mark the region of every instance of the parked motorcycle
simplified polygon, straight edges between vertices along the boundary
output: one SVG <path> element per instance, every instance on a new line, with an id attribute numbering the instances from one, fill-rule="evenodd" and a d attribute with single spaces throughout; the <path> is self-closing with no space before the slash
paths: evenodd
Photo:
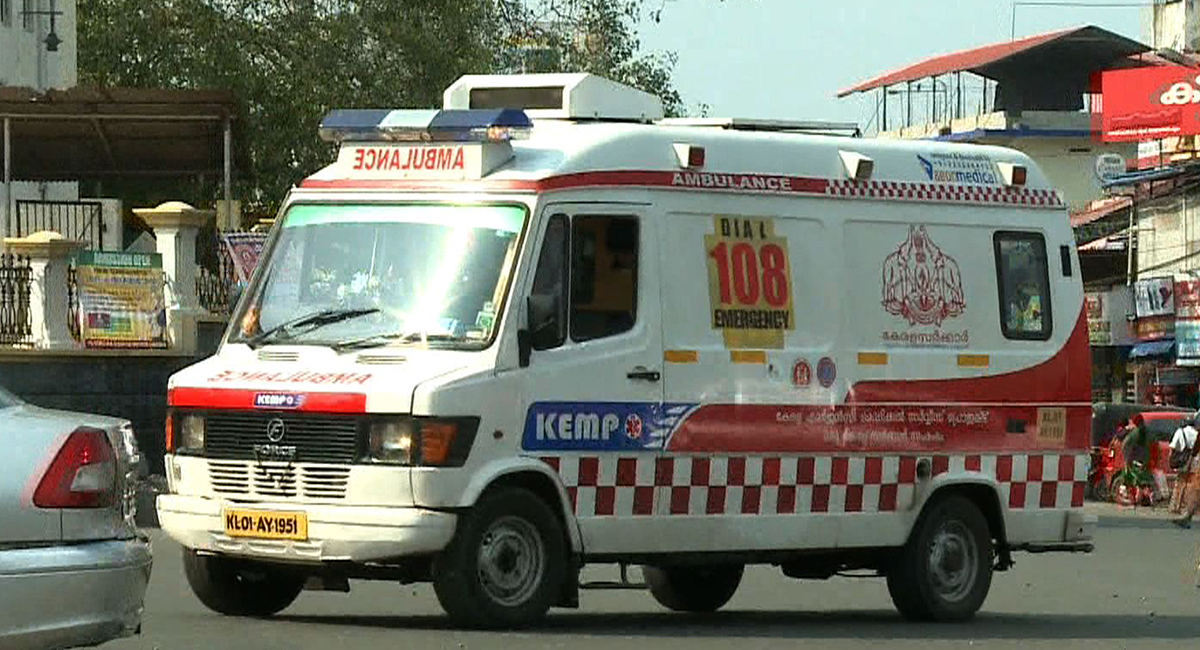
<path id="1" fill-rule="evenodd" d="M 1112 478 L 1110 492 L 1113 501 L 1119 505 L 1128 506 L 1153 506 L 1155 501 L 1155 482 L 1153 476 L 1140 462 L 1134 461 L 1121 468 Z"/>
<path id="2" fill-rule="evenodd" d="M 1109 501 L 1112 496 L 1112 486 L 1114 477 L 1123 470 L 1126 464 L 1121 441 L 1117 439 L 1113 439 L 1105 446 L 1092 447 L 1087 486 L 1092 498 L 1099 501 Z"/>

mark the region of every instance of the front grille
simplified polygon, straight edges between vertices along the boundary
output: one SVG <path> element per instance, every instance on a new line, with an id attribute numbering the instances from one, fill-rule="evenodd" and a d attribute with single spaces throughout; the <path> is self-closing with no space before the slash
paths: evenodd
<path id="1" fill-rule="evenodd" d="M 214 492 L 235 498 L 271 498 L 344 499 L 350 471 L 349 467 L 299 466 L 286 463 L 209 460 L 208 465 L 210 483 Z"/>
<path id="2" fill-rule="evenodd" d="M 353 417 L 346 417 L 289 413 L 222 412 L 206 414 L 205 456 L 219 459 L 256 460 L 255 445 L 271 444 L 295 448 L 295 455 L 291 458 L 292 462 L 351 464 L 359 457 L 358 438 L 358 420 Z M 275 418 L 282 420 L 286 428 L 282 440 L 274 443 L 267 438 L 268 424 Z"/>

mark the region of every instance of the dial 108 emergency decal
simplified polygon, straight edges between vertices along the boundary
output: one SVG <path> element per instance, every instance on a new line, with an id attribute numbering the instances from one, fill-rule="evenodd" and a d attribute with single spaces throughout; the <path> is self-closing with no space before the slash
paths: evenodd
<path id="1" fill-rule="evenodd" d="M 792 278 L 786 239 L 775 235 L 773 218 L 714 217 L 714 233 L 705 236 L 712 328 L 722 331 L 725 347 L 733 349 L 783 349 L 786 331 L 795 329 L 792 295 Z"/>

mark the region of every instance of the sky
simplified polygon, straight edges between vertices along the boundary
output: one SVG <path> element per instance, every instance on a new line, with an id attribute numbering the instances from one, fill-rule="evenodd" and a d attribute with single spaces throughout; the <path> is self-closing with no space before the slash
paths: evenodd
<path id="1" fill-rule="evenodd" d="M 646 4 L 665 7 L 661 23 L 644 23 L 641 32 L 643 50 L 672 50 L 679 56 L 673 79 L 690 111 L 695 113 L 701 103 L 708 105 L 708 114 L 715 117 L 848 121 L 865 128 L 877 111 L 878 91 L 837 99 L 836 93 L 861 81 L 933 56 L 1009 40 L 1014 29 L 1012 0 L 649 0 Z M 1031 6 L 1023 2 L 1014 9 L 1016 38 L 1089 24 L 1144 42 L 1142 9 L 1131 5 L 1139 0 L 1074 0 L 1091 6 Z M 901 99 L 892 97 L 889 110 L 896 111 Z"/>

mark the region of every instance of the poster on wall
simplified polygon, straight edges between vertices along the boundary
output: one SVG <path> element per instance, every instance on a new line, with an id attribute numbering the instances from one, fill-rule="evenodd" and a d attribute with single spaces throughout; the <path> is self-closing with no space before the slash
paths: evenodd
<path id="1" fill-rule="evenodd" d="M 1200 280 L 1188 280 L 1175 283 L 1176 316 L 1175 335 L 1177 345 L 1177 366 L 1200 366 Z"/>
<path id="2" fill-rule="evenodd" d="M 221 234 L 222 244 L 232 260 L 235 273 L 235 280 L 243 284 L 248 283 L 260 257 L 267 237 L 266 233 L 248 232 L 232 232 Z"/>
<path id="3" fill-rule="evenodd" d="M 75 283 L 79 306 L 78 312 L 80 337 L 86 348 L 136 348 L 141 349 L 166 348 L 166 310 L 161 256 L 157 254 L 115 253 L 84 251 L 75 256 L 76 278 Z"/>

